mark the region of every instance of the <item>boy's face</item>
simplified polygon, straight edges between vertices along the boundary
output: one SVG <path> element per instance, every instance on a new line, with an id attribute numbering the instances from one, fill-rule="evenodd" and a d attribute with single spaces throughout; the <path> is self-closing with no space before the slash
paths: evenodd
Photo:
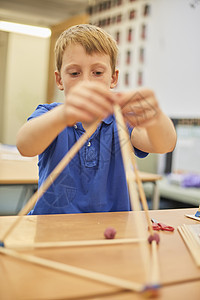
<path id="1" fill-rule="evenodd" d="M 109 88 L 107 89 L 113 88 L 116 86 L 118 78 L 118 73 L 117 69 L 113 75 L 112 73 L 109 55 L 102 54 L 98 53 L 93 53 L 92 55 L 88 55 L 85 50 L 81 45 L 75 44 L 77 45 L 71 45 L 66 48 L 63 55 L 62 66 L 60 72 L 56 71 L 55 70 L 56 82 L 60 90 L 64 90 L 64 94 L 66 95 L 70 88 L 74 86 L 78 83 L 84 81 L 93 81 L 100 82 L 104 84 Z"/>

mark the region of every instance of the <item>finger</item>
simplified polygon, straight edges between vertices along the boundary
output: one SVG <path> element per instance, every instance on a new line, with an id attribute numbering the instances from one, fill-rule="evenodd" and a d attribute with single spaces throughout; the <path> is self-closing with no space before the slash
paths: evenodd
<path id="1" fill-rule="evenodd" d="M 156 114 L 159 109 L 158 103 L 157 102 L 155 98 L 151 97 L 147 98 L 146 98 L 139 101 L 135 101 L 127 104 L 122 108 L 122 112 L 125 114 L 133 113 L 135 114 L 139 114 L 146 111 L 152 111 L 153 115 L 157 115 Z"/>
<path id="2" fill-rule="evenodd" d="M 110 109 L 106 108 L 103 106 L 96 104 L 96 101 L 98 100 L 92 101 L 90 101 L 82 96 L 72 94 L 69 100 L 69 97 L 66 102 L 66 105 L 67 109 L 72 108 L 76 109 L 77 111 L 79 110 L 86 113 L 92 117 L 90 118 L 99 117 L 105 117 L 110 114 L 110 110 L 112 113 L 112 105 Z"/>
<path id="3" fill-rule="evenodd" d="M 84 101 L 83 105 L 84 104 L 89 110 L 89 106 L 87 105 L 91 105 L 91 108 L 93 109 L 99 110 L 104 113 L 113 113 L 113 106 L 111 102 L 106 98 L 100 94 L 97 93 L 93 91 L 86 89 L 82 89 L 81 91 L 77 91 L 74 96 L 78 99 L 78 98 L 82 101 Z"/>
<path id="4" fill-rule="evenodd" d="M 152 117 L 152 113 L 150 111 L 148 112 L 146 111 L 145 113 L 141 114 L 129 114 L 124 116 L 127 123 L 128 122 L 131 126 L 136 127 L 146 127 L 150 125 L 151 125 L 156 122 L 157 117 Z"/>
<path id="5" fill-rule="evenodd" d="M 154 103 L 154 99 L 149 98 L 144 101 L 139 103 L 139 105 L 132 104 L 131 107 L 129 105 L 128 109 L 124 109 L 123 111 L 123 115 L 124 115 L 126 119 L 129 123 L 130 124 L 134 126 L 138 126 L 143 125 L 153 119 L 156 119 L 156 117 L 160 110 L 157 104 L 155 105 L 151 104 Z"/>
<path id="6" fill-rule="evenodd" d="M 140 90 L 135 90 L 130 92 L 120 93 L 118 95 L 118 101 L 121 106 L 122 107 L 128 104 L 129 103 L 138 102 L 136 101 L 141 101 L 143 99 L 147 98 L 152 97 L 156 99 L 156 98 L 152 90 L 146 89 L 138 89 Z"/>

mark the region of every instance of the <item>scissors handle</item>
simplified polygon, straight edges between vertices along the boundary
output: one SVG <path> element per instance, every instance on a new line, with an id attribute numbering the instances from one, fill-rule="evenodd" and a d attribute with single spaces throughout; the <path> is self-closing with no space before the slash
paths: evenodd
<path id="1" fill-rule="evenodd" d="M 160 226 L 161 230 L 168 231 L 174 231 L 174 228 L 172 226 L 166 225 L 162 223 L 159 222 L 158 225 Z"/>
<path id="2" fill-rule="evenodd" d="M 153 230 L 158 230 L 169 231 L 173 232 L 174 231 L 174 227 L 167 225 L 164 224 L 160 222 L 158 222 L 154 219 L 151 219 L 152 223 L 153 223 L 152 228 L 153 226 Z"/>
<path id="3" fill-rule="evenodd" d="M 156 223 L 153 223 L 152 226 L 153 230 L 157 230 L 157 231 L 161 230 L 160 226 Z"/>

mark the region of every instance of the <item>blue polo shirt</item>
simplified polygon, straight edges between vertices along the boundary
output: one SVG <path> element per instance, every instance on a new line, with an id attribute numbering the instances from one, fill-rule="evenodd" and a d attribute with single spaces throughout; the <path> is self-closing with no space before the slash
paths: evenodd
<path id="1" fill-rule="evenodd" d="M 100 212 L 126 211 L 130 210 L 130 203 L 120 148 L 118 136 L 117 127 L 114 116 L 111 115 L 100 123 L 97 129 L 49 188 L 41 198 L 37 202 L 34 208 L 29 214 L 54 214 L 77 213 Z M 72 127 L 67 127 L 61 132 L 44 152 L 39 155 L 39 188 L 59 162 L 85 131 L 81 123 L 78 123 Z M 62 103 L 47 104 L 39 105 L 29 119 L 39 116 Z M 147 153 L 134 149 L 137 156 L 141 157 L 145 157 Z M 130 134 L 133 128 L 129 128 Z"/>

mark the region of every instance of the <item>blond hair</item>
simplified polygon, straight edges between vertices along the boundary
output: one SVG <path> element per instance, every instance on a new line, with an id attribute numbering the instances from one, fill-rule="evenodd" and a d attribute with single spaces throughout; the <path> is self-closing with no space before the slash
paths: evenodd
<path id="1" fill-rule="evenodd" d="M 82 24 L 80 25 L 76 25 L 71 27 L 63 32 L 59 37 L 56 43 L 55 48 L 55 59 L 57 71 L 61 70 L 63 55 L 66 47 L 72 44 L 77 44 L 81 45 L 85 49 L 86 53 L 90 55 L 94 53 L 98 53 L 105 54 L 110 56 L 110 63 L 113 75 L 115 71 L 118 52 L 116 41 L 107 32 L 100 28 L 96 26 L 88 24 Z"/>

